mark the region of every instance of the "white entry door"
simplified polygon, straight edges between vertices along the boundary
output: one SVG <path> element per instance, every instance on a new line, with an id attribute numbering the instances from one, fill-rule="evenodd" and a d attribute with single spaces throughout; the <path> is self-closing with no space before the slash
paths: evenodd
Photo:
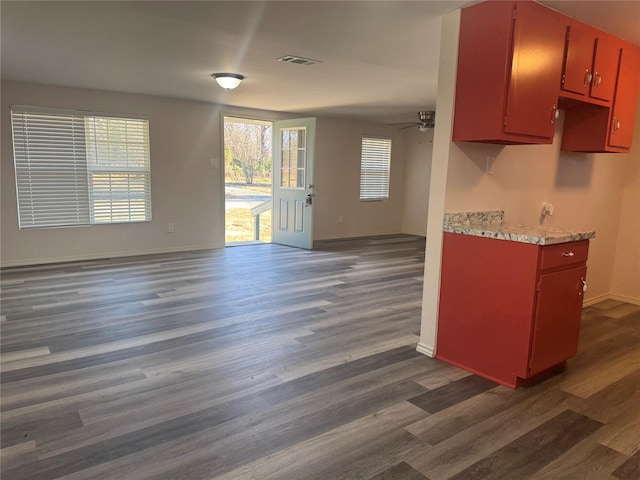
<path id="1" fill-rule="evenodd" d="M 280 244 L 302 248 L 311 249 L 313 244 L 312 229 L 313 197 L 313 166 L 316 118 L 311 118 L 278 121 L 273 123 L 273 195 L 272 242 Z"/>

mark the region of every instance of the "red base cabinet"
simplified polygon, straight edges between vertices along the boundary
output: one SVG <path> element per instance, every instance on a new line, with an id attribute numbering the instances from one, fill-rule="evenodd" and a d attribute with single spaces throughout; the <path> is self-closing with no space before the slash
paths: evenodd
<path id="1" fill-rule="evenodd" d="M 437 358 L 514 389 L 538 376 L 559 368 L 577 352 L 588 246 L 588 240 L 545 246 L 451 233 L 444 233 L 444 240 L 436 354 Z"/>

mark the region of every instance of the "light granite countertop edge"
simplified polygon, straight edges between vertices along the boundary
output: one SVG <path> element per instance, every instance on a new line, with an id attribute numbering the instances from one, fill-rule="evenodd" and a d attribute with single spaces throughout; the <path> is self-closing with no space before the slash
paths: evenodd
<path id="1" fill-rule="evenodd" d="M 445 214 L 443 229 L 446 232 L 474 236 L 541 245 L 550 245 L 591 239 L 595 237 L 595 231 L 562 228 L 548 225 L 528 225 L 506 222 L 504 218 L 504 210 L 486 210 L 471 212 L 454 212 Z"/>
<path id="2" fill-rule="evenodd" d="M 545 231 L 537 234 L 531 233 L 518 233 L 510 230 L 517 227 L 502 223 L 500 224 L 474 225 L 448 225 L 443 228 L 445 232 L 511 241 L 541 245 L 550 245 L 585 240 L 595 238 L 595 231 L 571 231 L 564 229 L 561 231 L 554 232 L 545 227 Z M 526 228 L 534 231 L 536 227 L 516 226 L 522 228 Z"/>

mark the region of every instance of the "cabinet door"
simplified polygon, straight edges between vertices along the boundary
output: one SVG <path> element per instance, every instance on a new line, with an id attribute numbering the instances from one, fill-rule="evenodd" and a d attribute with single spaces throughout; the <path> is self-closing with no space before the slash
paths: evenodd
<path id="1" fill-rule="evenodd" d="M 583 297 L 583 281 L 586 277 L 586 266 L 581 266 L 539 276 L 538 292 L 533 329 L 530 363 L 530 375 L 536 374 L 561 363 L 576 354 L 577 350 Z"/>
<path id="2" fill-rule="evenodd" d="M 562 77 L 562 90 L 585 96 L 589 94 L 589 88 L 592 78 L 592 69 L 593 55 L 595 44 L 595 31 L 586 25 L 574 21 L 568 28 L 567 35 L 567 42 L 564 69 Z"/>
<path id="3" fill-rule="evenodd" d="M 601 32 L 596 41 L 596 45 L 594 57 L 593 76 L 591 84 L 590 97 L 610 102 L 614 97 L 620 50 L 619 42 L 605 34 Z"/>
<path id="4" fill-rule="evenodd" d="M 640 49 L 632 45 L 625 44 L 620 53 L 620 60 L 613 111 L 611 118 L 609 138 L 608 145 L 614 147 L 630 148 L 632 143 L 634 128 L 634 124 L 638 98 L 638 90 L 640 83 Z"/>
<path id="5" fill-rule="evenodd" d="M 611 102 L 614 96 L 618 66 L 620 42 L 610 35 L 586 25 L 576 21 L 572 21 L 568 28 L 564 68 L 563 71 L 561 92 L 569 92 L 573 94 L 567 96 L 588 102 L 593 99 L 605 102 Z M 607 105 L 596 101 L 597 105 Z"/>
<path id="6" fill-rule="evenodd" d="M 505 125 L 505 132 L 553 139 L 555 127 L 555 114 L 557 110 L 558 89 L 561 79 L 566 30 L 564 18 L 556 12 L 534 2 L 518 2 L 514 27 L 513 50 L 510 81 L 508 89 Z"/>

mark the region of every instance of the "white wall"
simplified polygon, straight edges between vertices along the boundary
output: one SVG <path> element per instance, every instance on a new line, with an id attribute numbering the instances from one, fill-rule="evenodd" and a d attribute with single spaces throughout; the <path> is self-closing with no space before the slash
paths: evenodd
<path id="1" fill-rule="evenodd" d="M 220 158 L 220 111 L 218 106 L 137 95 L 131 95 L 3 81 L 0 117 L 2 121 L 2 198 L 2 230 L 1 234 L 2 264 L 38 263 L 71 259 L 174 250 L 219 247 L 224 244 L 221 198 L 219 194 L 220 170 L 209 168 L 209 158 Z M 151 177 L 153 221 L 145 223 L 38 229 L 18 229 L 9 108 L 13 104 L 131 114 L 148 115 L 150 120 Z M 168 222 L 175 223 L 175 234 L 166 233 Z"/>
<path id="2" fill-rule="evenodd" d="M 452 145 L 451 138 L 452 132 L 455 90 L 455 78 L 457 66 L 458 38 L 460 19 L 460 9 L 442 17 L 441 44 L 438 79 L 438 91 L 436 103 L 437 120 L 434 130 L 433 148 L 431 168 L 428 207 L 423 292 L 420 337 L 417 350 L 429 356 L 434 356 L 436 347 L 442 248 L 443 239 L 442 230 L 444 215 L 447 184 L 448 164 Z"/>
<path id="3" fill-rule="evenodd" d="M 553 145 L 529 146 L 504 146 L 457 143 L 451 147 L 445 208 L 447 212 L 493 209 L 504 209 L 506 220 L 535 226 L 540 223 L 541 201 L 551 202 L 555 207 L 555 214 L 543 223 L 547 225 L 596 231 L 596 238 L 591 241 L 588 264 L 588 277 L 589 289 L 585 297 L 587 301 L 608 294 L 611 290 L 614 260 L 619 227 L 625 167 L 633 161 L 630 154 L 592 154 L 560 152 L 563 117 L 560 116 Z M 487 155 L 495 155 L 494 174 L 487 176 L 484 172 Z"/>
<path id="4" fill-rule="evenodd" d="M 634 142 L 630 159 L 622 164 L 623 174 L 622 204 L 620 214 L 620 223 L 617 238 L 611 290 L 612 297 L 631 303 L 640 304 L 640 106 L 639 104 L 635 127 Z"/>
<path id="5" fill-rule="evenodd" d="M 402 231 L 403 186 L 404 178 L 404 134 L 391 126 L 336 119 L 318 118 L 316 133 L 316 155 L 314 175 L 315 181 L 314 216 L 314 239 L 328 239 L 397 233 Z M 361 141 L 363 135 L 374 135 L 392 138 L 390 184 L 389 199 L 385 201 L 361 202 L 359 196 Z M 339 216 L 343 216 L 343 223 L 339 223 Z"/>
<path id="6" fill-rule="evenodd" d="M 221 169 L 210 167 L 210 159 L 222 159 L 221 110 L 223 114 L 270 120 L 292 118 L 291 114 L 244 109 L 166 98 L 3 81 L 0 117 L 2 123 L 0 179 L 1 183 L 1 213 L 0 260 L 3 266 L 172 251 L 224 247 L 224 182 Z M 153 220 L 147 223 L 100 225 L 66 228 L 18 229 L 10 119 L 11 104 L 126 114 L 148 115 L 150 122 L 151 175 Z M 400 232 L 402 220 L 402 186 L 404 171 L 404 136 L 388 126 L 323 118 L 317 121 L 315 175 L 316 193 L 314 238 L 331 238 Z M 358 200 L 361 138 L 363 134 L 389 135 L 393 140 L 390 201 L 362 203 Z M 167 223 L 175 223 L 175 233 L 167 233 Z M 336 222 L 339 215 L 345 216 L 343 225 Z"/>
<path id="7" fill-rule="evenodd" d="M 429 193 L 429 184 L 430 180 L 434 130 L 430 129 L 422 133 L 416 128 L 410 128 L 405 131 L 405 168 L 402 230 L 404 233 L 425 236 L 427 225 L 427 212 Z"/>

